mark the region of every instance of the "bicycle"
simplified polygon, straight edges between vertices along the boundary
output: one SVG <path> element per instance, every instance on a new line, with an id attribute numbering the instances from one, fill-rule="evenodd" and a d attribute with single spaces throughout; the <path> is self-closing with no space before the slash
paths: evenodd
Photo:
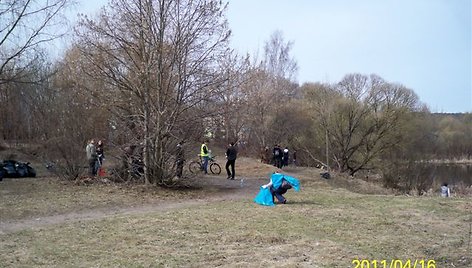
<path id="1" fill-rule="evenodd" d="M 199 160 L 195 160 L 189 163 L 189 171 L 194 174 L 198 173 L 203 171 L 203 163 L 201 158 L 199 155 Z M 211 156 L 210 155 L 208 163 L 208 167 L 211 173 L 215 175 L 219 175 L 221 172 L 221 168 L 219 164 L 215 162 L 215 157 Z"/>

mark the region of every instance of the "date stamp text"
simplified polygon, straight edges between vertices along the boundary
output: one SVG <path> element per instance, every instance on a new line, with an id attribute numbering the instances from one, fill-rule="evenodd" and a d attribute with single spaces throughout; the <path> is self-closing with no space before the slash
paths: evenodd
<path id="1" fill-rule="evenodd" d="M 402 260 L 398 259 L 386 260 L 379 260 L 357 259 L 352 260 L 353 268 L 436 268 L 436 260 L 418 259 L 410 259 Z"/>

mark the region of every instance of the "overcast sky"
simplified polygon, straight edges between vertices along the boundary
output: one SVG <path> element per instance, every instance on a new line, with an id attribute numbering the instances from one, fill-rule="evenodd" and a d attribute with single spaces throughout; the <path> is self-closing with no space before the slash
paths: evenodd
<path id="1" fill-rule="evenodd" d="M 232 46 L 242 54 L 249 53 L 253 55 L 262 53 L 264 42 L 268 40 L 273 32 L 279 30 L 283 33 L 285 40 L 294 42 L 292 54 L 299 64 L 298 83 L 311 82 L 337 82 L 348 73 L 376 74 L 388 81 L 402 84 L 416 92 L 422 101 L 428 105 L 432 112 L 472 112 L 472 5 L 470 0 L 307 0 L 229 0 L 228 19 L 232 33 Z M 80 12 L 92 14 L 108 1 L 104 0 L 87 1 L 81 0 L 79 7 Z"/>

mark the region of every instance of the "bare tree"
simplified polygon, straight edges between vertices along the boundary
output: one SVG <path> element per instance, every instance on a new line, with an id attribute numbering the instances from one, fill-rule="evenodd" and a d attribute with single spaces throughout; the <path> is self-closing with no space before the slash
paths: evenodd
<path id="1" fill-rule="evenodd" d="M 62 12 L 72 0 L 39 1 L 35 0 L 6 0 L 0 2 L 0 118 L 2 122 L 0 129 L 3 139 L 31 139 L 40 132 L 41 124 L 34 116 L 39 111 L 42 88 L 44 89 L 50 74 L 46 66 L 47 58 L 41 45 L 63 35 L 57 30 L 65 28 L 56 28 L 58 22 L 63 22 Z"/>
<path id="2" fill-rule="evenodd" d="M 266 43 L 264 47 L 264 58 L 260 63 L 255 63 L 249 74 L 248 82 L 245 86 L 250 100 L 248 110 L 250 120 L 248 128 L 251 136 L 257 138 L 258 146 L 266 146 L 271 142 L 277 142 L 277 135 L 274 135 L 270 127 L 270 122 L 283 106 L 283 103 L 289 100 L 293 97 L 298 86 L 294 81 L 298 69 L 296 61 L 292 58 L 290 54 L 293 44 L 292 42 L 285 42 L 281 31 L 275 31 Z"/>
<path id="3" fill-rule="evenodd" d="M 298 68 L 296 60 L 292 58 L 290 54 L 294 43 L 290 41 L 285 43 L 282 31 L 275 31 L 271 36 L 269 40 L 265 43 L 264 50 L 264 65 L 267 72 L 271 74 L 276 78 L 281 78 L 284 80 L 292 81 L 296 79 Z"/>
<path id="4" fill-rule="evenodd" d="M 0 124 L 0 136 L 7 140 L 11 139 L 16 140 L 26 140 L 40 137 L 42 129 L 40 121 L 38 117 L 43 103 L 41 102 L 43 91 L 47 86 L 47 79 L 50 74 L 47 64 L 47 59 L 42 55 L 38 55 L 38 60 L 31 62 L 29 66 L 25 67 L 23 71 L 23 81 L 13 81 L 0 85 L 0 120 L 3 124 Z M 30 83 L 27 81 L 38 81 L 35 83 Z"/>
<path id="5" fill-rule="evenodd" d="M 221 86 L 221 91 L 217 96 L 215 109 L 219 118 L 219 122 L 214 126 L 215 128 L 212 132 L 222 136 L 226 144 L 230 142 L 234 142 L 240 139 L 245 139 L 248 137 L 243 137 L 244 131 L 247 127 L 249 121 L 246 111 L 249 101 L 249 97 L 244 87 L 248 81 L 248 73 L 250 66 L 249 57 L 243 58 L 234 53 L 230 53 L 222 63 L 221 75 L 225 77 L 225 82 Z"/>
<path id="6" fill-rule="evenodd" d="M 20 80 L 26 67 L 37 58 L 38 53 L 37 49 L 43 44 L 61 36 L 65 33 L 60 31 L 65 28 L 58 26 L 65 21 L 61 14 L 72 0 L 53 0 L 49 1 L 33 0 L 5 0 L 0 2 L 0 84 L 6 83 L 10 81 Z"/>
<path id="7" fill-rule="evenodd" d="M 146 183 L 163 183 L 173 176 L 168 164 L 172 143 L 184 136 L 179 126 L 192 126 L 201 120 L 207 103 L 218 93 L 225 78 L 219 75 L 220 65 L 219 61 L 227 52 L 227 41 L 230 34 L 225 17 L 226 6 L 219 1 L 189 0 L 114 0 L 101 15 L 99 21 L 84 18 L 79 29 L 81 51 L 88 61 L 92 62 L 96 68 L 85 71 L 91 79 L 101 80 L 105 81 L 104 88 L 94 90 L 98 94 L 103 93 L 112 110 L 125 125 L 133 125 L 143 149 L 144 177 Z"/>
<path id="8" fill-rule="evenodd" d="M 375 162 L 383 153 L 399 144 L 403 136 L 402 129 L 406 119 L 405 115 L 416 110 L 418 103 L 418 97 L 410 90 L 400 85 L 392 84 L 387 82 L 375 75 L 367 76 L 356 74 L 348 75 L 337 84 L 333 86 L 331 98 L 327 93 L 331 90 L 326 91 L 322 94 L 314 94 L 313 103 L 314 116 L 321 120 L 321 125 L 327 133 L 330 150 L 330 155 L 337 165 L 338 169 L 343 172 L 348 171 L 352 176 L 360 170 L 373 168 Z"/>

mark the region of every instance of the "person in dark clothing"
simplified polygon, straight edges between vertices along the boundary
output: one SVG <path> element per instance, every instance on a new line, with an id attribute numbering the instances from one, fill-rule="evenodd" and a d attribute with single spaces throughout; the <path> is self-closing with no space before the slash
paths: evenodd
<path id="1" fill-rule="evenodd" d="M 102 140 L 99 140 L 97 143 L 96 149 L 97 157 L 96 165 L 95 169 L 97 170 L 97 174 L 100 176 L 105 176 L 105 171 L 102 166 L 103 164 L 103 160 L 105 159 L 104 152 L 104 144 Z"/>
<path id="2" fill-rule="evenodd" d="M 98 175 L 100 176 L 104 176 L 104 170 L 102 167 L 104 158 L 104 144 L 102 140 L 99 140 L 97 143 L 96 148 L 97 160 L 95 163 L 95 169 Z"/>
<path id="3" fill-rule="evenodd" d="M 99 167 L 101 167 L 103 163 L 104 157 L 105 159 L 104 152 L 104 144 L 102 140 L 99 140 L 96 147 L 96 151 L 98 158 L 98 163 Z"/>
<path id="4" fill-rule="evenodd" d="M 273 196 L 275 196 L 279 202 L 285 204 L 286 202 L 286 200 L 284 196 L 282 195 L 284 194 L 290 189 L 293 187 L 285 180 L 284 181 L 283 179 L 282 184 L 279 188 L 275 189 L 272 187 L 271 186 L 270 190 Z"/>
<path id="5" fill-rule="evenodd" d="M 273 152 L 274 166 L 278 167 L 276 168 L 281 168 L 282 166 L 282 162 L 283 154 L 282 150 L 277 143 L 274 147 Z"/>
<path id="6" fill-rule="evenodd" d="M 276 197 L 278 201 L 278 202 L 282 204 L 286 204 L 286 200 L 284 196 L 283 196 L 288 190 L 292 188 L 292 185 L 284 178 L 282 178 L 282 182 L 281 185 L 277 188 L 274 187 L 272 181 L 272 179 L 268 184 L 261 186 L 264 188 L 268 188 L 268 186 L 274 200 Z"/>
<path id="7" fill-rule="evenodd" d="M 268 146 L 267 145 L 264 149 L 265 164 L 271 164 L 272 160 L 271 158 L 271 154 L 270 150 Z"/>
<path id="8" fill-rule="evenodd" d="M 226 178 L 229 179 L 234 180 L 235 176 L 235 161 L 237 157 L 237 150 L 235 147 L 233 142 L 231 142 L 228 147 L 226 153 L 227 162 L 226 163 L 226 169 L 228 177 Z M 229 168 L 231 165 L 231 173 Z"/>
<path id="9" fill-rule="evenodd" d="M 185 162 L 185 158 L 184 151 L 182 146 L 183 142 L 179 142 L 177 145 L 176 154 L 176 176 L 179 180 L 182 176 L 184 163 Z"/>

